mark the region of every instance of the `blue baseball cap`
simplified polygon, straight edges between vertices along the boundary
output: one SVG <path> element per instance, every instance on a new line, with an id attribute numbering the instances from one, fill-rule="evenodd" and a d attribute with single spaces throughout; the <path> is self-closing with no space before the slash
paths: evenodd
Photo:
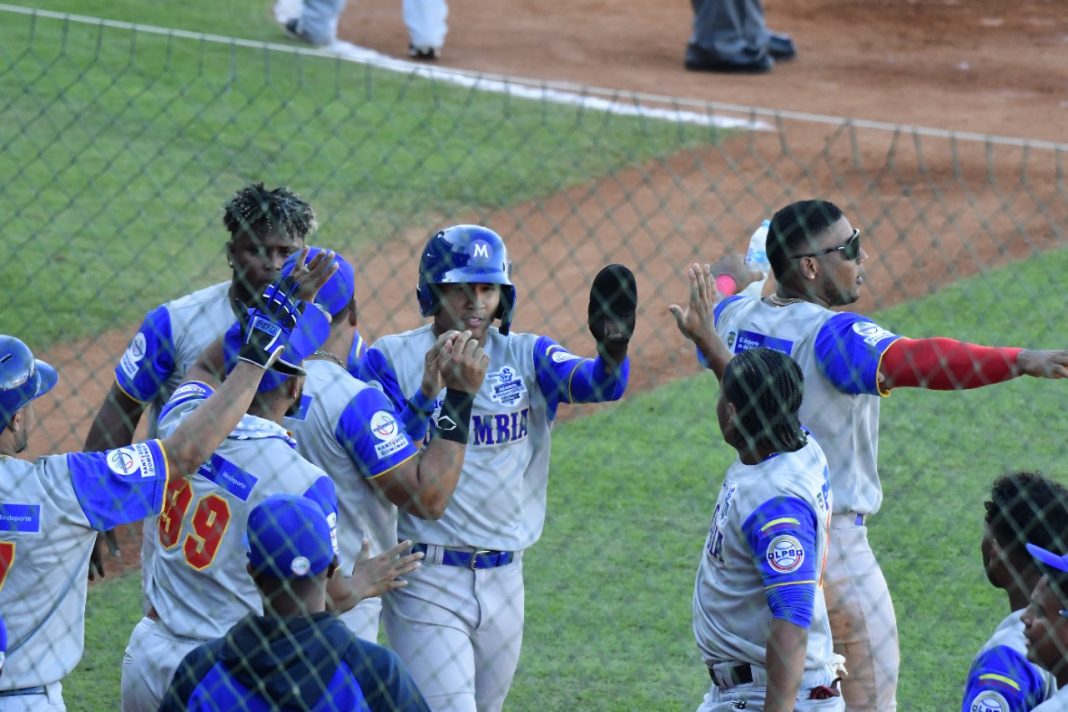
<path id="1" fill-rule="evenodd" d="M 335 253 L 334 261 L 339 267 L 318 292 L 315 302 L 323 306 L 332 316 L 336 316 L 344 310 L 352 301 L 355 295 L 355 274 L 353 266 L 339 254 Z M 296 267 L 296 263 L 300 253 L 299 252 L 290 256 L 284 264 L 280 272 L 283 277 L 289 276 Z M 327 250 L 319 247 L 309 247 L 307 259 L 309 261 L 320 253 Z"/>
<path id="2" fill-rule="evenodd" d="M 308 498 L 290 494 L 276 494 L 268 497 L 255 507 L 249 514 L 247 529 L 249 559 L 255 574 L 263 574 L 280 579 L 303 578 L 317 575 L 325 571 L 335 559 L 330 525 L 325 514 L 318 504 Z"/>
<path id="3" fill-rule="evenodd" d="M 52 366 L 41 360 L 34 358 L 32 353 L 25 343 L 13 336 L 0 335 L 0 429 L 5 428 L 15 413 L 32 401 L 50 391 L 58 382 L 58 374 Z"/>
<path id="4" fill-rule="evenodd" d="M 1068 573 L 1068 554 L 1062 555 L 1055 554 L 1047 550 L 1027 542 L 1026 549 L 1036 561 L 1058 571 Z"/>
<path id="5" fill-rule="evenodd" d="M 262 378 L 257 390 L 261 393 L 273 391 L 284 383 L 292 375 L 306 375 L 301 365 L 304 359 L 313 354 L 328 338 L 330 330 L 330 321 L 321 309 L 307 304 L 293 331 L 281 356 Z M 226 373 L 230 372 L 236 364 L 243 340 L 241 323 L 234 322 L 224 335 L 223 344 Z"/>

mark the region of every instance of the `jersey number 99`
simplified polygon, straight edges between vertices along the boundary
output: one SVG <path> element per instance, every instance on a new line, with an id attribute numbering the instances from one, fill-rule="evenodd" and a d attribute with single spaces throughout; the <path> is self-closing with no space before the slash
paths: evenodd
<path id="1" fill-rule="evenodd" d="M 208 494 L 198 499 L 194 506 L 190 532 L 182 539 L 183 522 L 194 498 L 194 492 L 188 480 L 181 478 L 171 482 L 168 486 L 159 520 L 159 539 L 165 550 L 171 550 L 181 542 L 185 561 L 195 569 L 201 570 L 209 566 L 214 560 L 231 519 L 231 510 L 226 500 L 215 494 Z"/>

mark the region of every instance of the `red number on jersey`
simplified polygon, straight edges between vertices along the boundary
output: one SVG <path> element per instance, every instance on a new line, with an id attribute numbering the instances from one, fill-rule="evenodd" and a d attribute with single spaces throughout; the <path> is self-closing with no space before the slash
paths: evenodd
<path id="1" fill-rule="evenodd" d="M 15 542 L 0 542 L 0 589 L 2 589 L 9 570 L 15 559 Z"/>
<path id="2" fill-rule="evenodd" d="M 202 570 L 213 562 L 231 519 L 231 511 L 226 500 L 215 494 L 208 494 L 197 501 L 191 522 L 192 530 L 184 539 L 182 550 L 187 563 L 197 570 Z M 171 482 L 166 491 L 164 503 L 159 519 L 159 539 L 165 550 L 171 550 L 181 542 L 182 524 L 193 500 L 194 492 L 188 480 L 180 478 Z"/>
<path id="3" fill-rule="evenodd" d="M 215 557 L 231 519 L 231 510 L 224 498 L 211 494 L 199 499 L 192 520 L 192 532 L 186 537 L 183 548 L 186 560 L 194 569 L 201 570 L 210 565 Z"/>

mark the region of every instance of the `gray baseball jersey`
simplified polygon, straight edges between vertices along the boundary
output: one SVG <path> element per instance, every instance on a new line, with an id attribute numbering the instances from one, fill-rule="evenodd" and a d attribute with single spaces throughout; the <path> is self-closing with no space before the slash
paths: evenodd
<path id="1" fill-rule="evenodd" d="M 881 391 L 878 384 L 879 363 L 887 348 L 900 337 L 880 327 L 865 317 L 847 312 L 838 313 L 813 303 L 798 302 L 782 307 L 772 306 L 759 299 L 732 296 L 718 304 L 715 311 L 715 328 L 729 349 L 736 353 L 759 346 L 775 349 L 792 357 L 804 371 L 805 393 L 800 412 L 801 421 L 816 437 L 828 460 L 836 512 L 876 513 L 881 505 L 882 493 L 877 468 L 879 413 Z"/>
<path id="2" fill-rule="evenodd" d="M 1033 709 L 1032 712 L 1065 712 L 1068 708 L 1068 686 L 1061 689 L 1056 693 L 1052 697 Z"/>
<path id="3" fill-rule="evenodd" d="M 9 647 L 0 682 L 0 691 L 50 684 L 61 680 L 78 663 L 83 651 L 88 562 L 98 531 L 133 522 L 159 511 L 167 483 L 167 462 L 160 442 L 155 440 L 105 452 L 45 456 L 31 462 L 0 455 L 0 607 L 7 623 Z"/>
<path id="4" fill-rule="evenodd" d="M 543 530 L 550 455 L 550 431 L 559 403 L 612 400 L 621 396 L 627 381 L 629 363 L 617 377 L 595 367 L 595 361 L 575 356 L 547 337 L 516 332 L 504 337 L 495 326 L 488 330 L 484 347 L 491 366 L 475 398 L 463 474 L 442 519 L 430 521 L 401 513 L 397 530 L 401 537 L 428 544 L 519 552 L 537 541 Z M 430 324 L 415 330 L 381 338 L 364 358 L 365 381 L 378 383 L 392 399 L 399 412 L 404 408 L 406 397 L 419 389 L 424 368 L 424 356 L 436 340 Z M 441 399 L 434 406 L 440 411 Z"/>
<path id="5" fill-rule="evenodd" d="M 227 281 L 210 286 L 166 303 L 148 312 L 139 330 L 133 338 L 115 370 L 116 381 L 119 387 L 134 400 L 150 404 L 149 434 L 155 435 L 161 409 L 181 382 L 185 373 L 207 346 L 224 334 L 237 317 L 234 304 L 229 295 L 231 283 Z"/>
<path id="6" fill-rule="evenodd" d="M 146 594 L 161 623 L 174 635 L 196 640 L 208 640 L 220 637 L 245 615 L 262 613 L 261 597 L 246 569 L 247 551 L 244 543 L 248 514 L 261 500 L 274 493 L 291 493 L 305 496 L 318 503 L 326 514 L 332 530 L 336 528 L 337 502 L 334 485 L 326 474 L 300 456 L 286 430 L 273 422 L 248 414 L 192 478 L 174 482 L 169 489 L 158 523 L 155 551 L 146 574 Z M 204 384 L 188 383 L 177 390 L 161 415 L 160 432 L 169 435 L 211 392 Z"/>
<path id="7" fill-rule="evenodd" d="M 1027 640 L 1024 634 L 1023 613 L 1022 609 L 1010 614 L 1001 622 L 990 638 L 978 652 L 970 668 L 965 686 L 962 708 L 963 712 L 1026 712 L 1053 695 L 1057 688 L 1056 680 L 1051 673 L 1027 659 Z"/>
<path id="8" fill-rule="evenodd" d="M 705 663 L 738 662 L 764 667 L 766 656 L 766 644 L 773 614 L 794 621 L 790 601 L 775 607 L 775 595 L 785 587 L 806 586 L 815 590 L 807 626 L 809 630 L 805 669 L 812 670 L 834 664 L 829 622 L 821 586 L 829 534 L 831 499 L 826 460 L 815 438 L 809 437 L 808 444 L 796 451 L 777 454 L 756 465 L 744 465 L 737 459 L 726 472 L 698 569 L 693 599 L 693 632 Z"/>
<path id="9" fill-rule="evenodd" d="M 365 537 L 371 542 L 371 555 L 377 555 L 397 543 L 397 508 L 370 485 L 369 480 L 386 473 L 417 454 L 417 449 L 394 414 L 392 405 L 383 393 L 354 378 L 343 368 L 327 360 L 307 360 L 304 365 L 307 372 L 300 409 L 285 421 L 296 439 L 298 453 L 330 475 L 339 494 L 339 544 L 341 568 L 347 573 L 354 565 Z"/>

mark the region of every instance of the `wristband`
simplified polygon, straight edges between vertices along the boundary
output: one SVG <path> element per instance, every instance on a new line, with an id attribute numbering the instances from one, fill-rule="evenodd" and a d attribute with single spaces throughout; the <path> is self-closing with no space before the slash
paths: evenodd
<path id="1" fill-rule="evenodd" d="M 721 274 L 714 278 L 716 290 L 720 293 L 726 296 L 731 296 L 737 293 L 737 281 L 729 274 Z"/>
<path id="2" fill-rule="evenodd" d="M 416 413 L 424 417 L 430 416 L 433 412 L 436 399 L 425 395 L 419 388 L 414 395 L 407 402 L 407 406 Z"/>
<path id="3" fill-rule="evenodd" d="M 452 389 L 447 389 L 445 398 L 440 415 L 435 426 L 436 436 L 450 441 L 467 445 L 469 437 L 470 422 L 474 399 L 474 395 L 469 393 Z"/>

